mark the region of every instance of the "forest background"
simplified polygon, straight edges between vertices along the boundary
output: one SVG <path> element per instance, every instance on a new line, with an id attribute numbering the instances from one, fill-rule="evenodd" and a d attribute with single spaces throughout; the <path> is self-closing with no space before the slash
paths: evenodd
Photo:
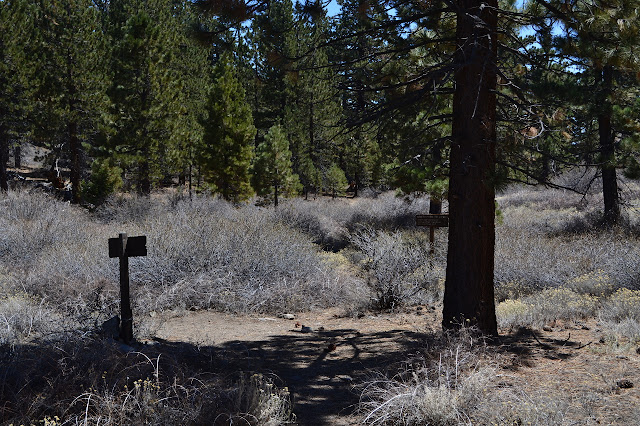
<path id="1" fill-rule="evenodd" d="M 340 1 L 340 13 L 329 17 L 323 2 L 125 1 L 3 1 L 1 10 L 0 81 L 0 187 L 8 189 L 7 163 L 12 152 L 15 167 L 20 165 L 22 145 L 28 142 L 40 147 L 53 184 L 61 186 L 60 167 L 68 167 L 72 202 L 99 205 L 111 193 L 122 188 L 146 195 L 155 187 L 179 184 L 193 190 L 207 190 L 237 204 L 256 194 L 277 205 L 278 197 L 325 192 L 336 196 L 350 188 L 356 197 L 360 188 L 391 188 L 429 194 L 433 212 L 439 212 L 442 199 L 450 203 L 449 257 L 479 259 L 466 268 L 448 268 L 445 325 L 475 317 L 481 329 L 495 334 L 493 291 L 495 191 L 510 181 L 561 186 L 583 193 L 601 178 L 604 206 L 602 225 L 612 226 L 621 220 L 617 172 L 622 168 L 629 177 L 637 176 L 638 108 L 637 6 L 633 1 L 556 3 L 539 0 L 520 7 L 513 3 L 454 2 Z M 552 178 L 569 168 L 580 168 L 588 176 L 587 183 L 561 185 Z M 469 299 L 447 297 L 459 288 L 469 290 Z M 536 30 L 531 36 L 520 36 L 522 28 Z"/>

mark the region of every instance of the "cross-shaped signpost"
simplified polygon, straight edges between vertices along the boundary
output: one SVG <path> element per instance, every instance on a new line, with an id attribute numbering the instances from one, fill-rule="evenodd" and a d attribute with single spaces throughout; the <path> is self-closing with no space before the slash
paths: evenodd
<path id="1" fill-rule="evenodd" d="M 434 254 L 435 250 L 434 237 L 436 227 L 448 227 L 449 223 L 449 214 L 425 214 L 423 215 L 416 215 L 416 226 L 428 226 L 430 229 L 430 254 Z"/>
<path id="2" fill-rule="evenodd" d="M 133 322 L 129 290 L 129 278 L 128 257 L 147 256 L 146 240 L 146 236 L 128 237 L 126 233 L 120 233 L 118 238 L 109 238 L 109 257 L 112 258 L 118 257 L 120 262 L 120 284 L 121 306 L 121 317 L 119 337 L 124 342 L 128 344 L 133 340 Z"/>

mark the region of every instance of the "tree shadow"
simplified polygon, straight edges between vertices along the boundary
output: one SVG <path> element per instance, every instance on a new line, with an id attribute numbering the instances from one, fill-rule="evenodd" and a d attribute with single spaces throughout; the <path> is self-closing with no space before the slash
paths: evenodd
<path id="1" fill-rule="evenodd" d="M 554 360 L 569 360 L 578 354 L 574 351 L 586 346 L 578 342 L 571 340 L 571 332 L 566 339 L 560 339 L 548 337 L 538 331 L 526 327 L 522 327 L 517 330 L 508 334 L 501 335 L 492 342 L 498 352 L 512 356 L 511 364 L 505 367 L 513 370 L 517 370 L 522 367 L 534 367 L 534 358 L 541 357 Z"/>
<path id="2" fill-rule="evenodd" d="M 229 408 L 230 397 L 234 384 L 241 375 L 257 373 L 272 378 L 280 389 L 287 387 L 293 399 L 293 409 L 300 425 L 349 424 L 349 417 L 357 407 L 363 385 L 385 373 L 394 376 L 409 360 L 432 358 L 447 345 L 443 332 L 426 333 L 397 330 L 364 333 L 350 327 L 309 333 L 291 331 L 257 341 L 232 341 L 217 345 L 202 345 L 157 339 L 146 344 L 136 342 L 130 346 L 99 336 L 42 341 L 16 347 L 0 347 L 0 423 L 28 420 L 21 416 L 70 415 L 72 402 L 89 389 L 134 389 L 136 381 L 157 377 L 183 390 L 194 381 L 206 382 L 208 391 L 176 392 L 175 399 L 182 392 L 190 398 L 200 398 L 201 415 L 180 424 L 228 424 Z M 559 360 L 570 359 L 583 345 L 569 339 L 554 339 L 530 329 L 522 329 L 488 341 L 488 349 L 511 356 L 512 362 L 504 368 L 532 367 L 535 358 L 541 356 Z M 43 407 L 39 412 L 35 407 L 36 402 Z M 176 424 L 166 418 L 166 424 Z"/>

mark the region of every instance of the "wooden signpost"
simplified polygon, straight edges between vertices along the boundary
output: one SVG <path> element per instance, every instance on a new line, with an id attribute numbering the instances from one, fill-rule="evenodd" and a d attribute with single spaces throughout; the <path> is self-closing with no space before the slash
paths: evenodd
<path id="1" fill-rule="evenodd" d="M 120 262 L 120 284 L 121 306 L 120 338 L 127 344 L 133 340 L 133 321 L 130 301 L 129 280 L 128 257 L 147 256 L 146 240 L 146 236 L 128 237 L 126 233 L 120 233 L 118 238 L 111 238 L 108 240 L 109 246 L 109 257 L 112 258 L 118 257 Z"/>
<path id="2" fill-rule="evenodd" d="M 430 254 L 434 254 L 435 250 L 434 240 L 436 227 L 448 227 L 449 223 L 449 214 L 425 214 L 423 215 L 416 215 L 416 226 L 428 226 L 430 229 Z"/>

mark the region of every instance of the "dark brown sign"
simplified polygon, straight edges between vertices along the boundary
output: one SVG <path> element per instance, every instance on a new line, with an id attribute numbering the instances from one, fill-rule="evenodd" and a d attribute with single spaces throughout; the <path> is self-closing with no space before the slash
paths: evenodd
<path id="1" fill-rule="evenodd" d="M 108 240 L 109 246 L 109 258 L 120 257 L 132 257 L 147 256 L 146 240 L 146 236 L 137 236 L 135 237 L 129 237 L 124 240 L 124 245 L 120 238 L 111 238 Z"/>
<path id="2" fill-rule="evenodd" d="M 416 215 L 416 226 L 441 227 L 448 227 L 449 223 L 449 214 L 425 214 L 423 215 Z"/>
<path id="3" fill-rule="evenodd" d="M 133 319 L 130 299 L 129 278 L 128 257 L 147 256 L 146 240 L 146 236 L 128 237 L 126 233 L 121 233 L 118 238 L 110 238 L 108 241 L 110 258 L 119 257 L 120 275 L 121 316 L 120 324 L 119 337 L 123 342 L 128 344 L 133 341 Z"/>

